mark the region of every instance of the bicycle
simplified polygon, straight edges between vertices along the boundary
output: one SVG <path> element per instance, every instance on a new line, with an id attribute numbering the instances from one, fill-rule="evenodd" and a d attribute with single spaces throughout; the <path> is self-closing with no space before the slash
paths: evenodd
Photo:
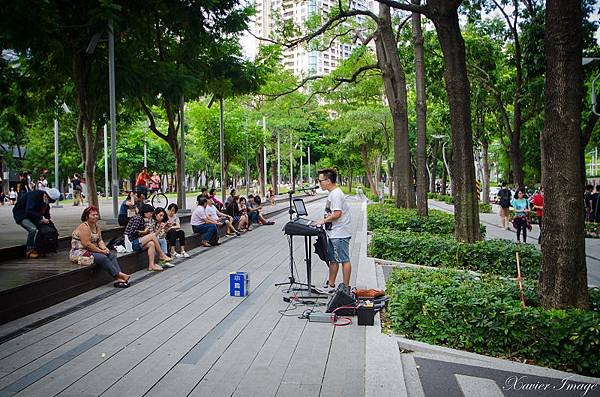
<path id="1" fill-rule="evenodd" d="M 150 194 L 150 195 L 147 199 L 151 204 L 154 208 L 160 207 L 166 209 L 169 203 L 168 200 L 167 196 L 163 193 L 162 189 L 160 187 L 157 189 L 149 190 Z"/>

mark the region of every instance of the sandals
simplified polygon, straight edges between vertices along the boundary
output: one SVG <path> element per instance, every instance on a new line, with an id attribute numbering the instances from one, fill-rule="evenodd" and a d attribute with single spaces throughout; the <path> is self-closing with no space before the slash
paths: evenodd
<path id="1" fill-rule="evenodd" d="M 113 284 L 115 288 L 129 288 L 130 286 L 129 282 L 121 281 L 120 282 L 116 282 Z"/>
<path id="2" fill-rule="evenodd" d="M 211 244 L 210 243 L 206 241 L 202 241 L 200 245 L 204 247 L 211 247 Z"/>
<path id="3" fill-rule="evenodd" d="M 158 266 L 156 267 L 152 267 L 148 268 L 148 271 L 152 271 L 159 272 L 165 270 L 162 267 Z"/>
<path id="4" fill-rule="evenodd" d="M 167 262 L 171 262 L 173 259 L 173 258 L 166 256 L 164 258 L 160 258 L 161 261 Z"/>

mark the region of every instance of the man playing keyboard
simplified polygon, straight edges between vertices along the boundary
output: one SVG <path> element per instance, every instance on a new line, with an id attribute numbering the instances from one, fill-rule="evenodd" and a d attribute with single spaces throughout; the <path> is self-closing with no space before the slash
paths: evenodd
<path id="1" fill-rule="evenodd" d="M 347 288 L 350 288 L 351 266 L 349 255 L 349 247 L 352 231 L 352 221 L 349 207 L 345 200 L 345 196 L 341 189 L 336 185 L 337 177 L 337 170 L 330 168 L 319 170 L 319 183 L 321 187 L 329 192 L 326 207 L 326 214 L 325 218 L 315 222 L 315 225 L 324 225 L 327 232 L 328 240 L 328 248 L 330 264 L 329 267 L 329 276 L 324 287 L 329 293 L 334 290 L 340 262 L 342 265 L 343 281 Z M 327 227 L 329 223 L 332 227 Z"/>

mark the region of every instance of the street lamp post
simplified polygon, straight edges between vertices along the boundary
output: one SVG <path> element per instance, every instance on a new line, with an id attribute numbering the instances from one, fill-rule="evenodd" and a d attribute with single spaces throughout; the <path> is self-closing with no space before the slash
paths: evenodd
<path id="1" fill-rule="evenodd" d="M 113 214 L 114 220 L 118 219 L 118 196 L 119 192 L 116 155 L 116 111 L 115 88 L 115 71 L 114 48 L 114 44 L 113 23 L 111 18 L 108 23 L 108 36 L 109 58 L 109 101 L 111 132 L 111 164 L 112 186 L 112 194 Z"/>
<path id="2" fill-rule="evenodd" d="M 179 212 L 183 213 L 187 213 L 192 212 L 187 209 L 186 197 L 187 187 L 185 175 L 186 175 L 185 150 L 185 119 L 184 115 L 185 111 L 185 100 L 183 95 L 181 95 L 180 104 L 180 110 L 181 114 L 180 118 L 181 122 L 180 133 L 181 171 L 180 177 L 182 182 L 182 188 L 183 192 L 180 192 L 181 196 L 181 207 Z"/>
<path id="3" fill-rule="evenodd" d="M 144 133 L 144 167 L 147 167 L 147 131 L 145 128 Z"/>
<path id="4" fill-rule="evenodd" d="M 225 192 L 226 188 L 225 183 L 225 178 L 224 155 L 224 131 L 223 108 L 223 99 L 219 97 L 220 111 L 220 156 L 221 188 L 221 195 L 222 203 L 225 203 Z"/>
<path id="5" fill-rule="evenodd" d="M 263 197 L 266 197 L 267 174 L 267 158 L 266 137 L 266 118 L 263 114 L 262 122 L 263 120 L 263 139 L 264 137 L 263 146 L 263 168 L 264 174 L 263 178 L 262 191 L 261 193 Z"/>
<path id="6" fill-rule="evenodd" d="M 278 128 L 277 133 L 277 188 L 275 191 L 278 195 L 281 183 L 281 161 L 280 132 Z"/>
<path id="7" fill-rule="evenodd" d="M 107 126 L 105 123 L 103 128 L 104 144 L 104 160 L 105 188 L 105 197 L 108 197 L 110 190 L 109 182 L 108 163 L 108 147 L 107 130 Z"/>
<path id="8" fill-rule="evenodd" d="M 311 176 L 312 176 L 311 171 L 311 151 L 310 146 L 307 147 L 308 155 L 308 181 L 309 185 L 312 185 Z"/>
<path id="9" fill-rule="evenodd" d="M 293 152 L 292 135 L 292 131 L 290 131 L 290 143 L 289 141 L 290 147 L 290 183 L 293 191 L 294 189 L 295 191 L 295 184 L 293 172 Z"/>
<path id="10" fill-rule="evenodd" d="M 304 187 L 303 186 L 303 149 L 302 140 L 299 141 L 300 147 L 300 188 Z"/>
<path id="11" fill-rule="evenodd" d="M 248 197 L 249 193 L 249 183 L 250 185 L 249 178 L 250 178 L 249 173 L 248 147 L 248 138 L 247 117 L 247 112 L 245 112 L 244 126 L 245 134 L 245 168 L 245 179 L 246 193 L 246 197 Z"/>
<path id="12" fill-rule="evenodd" d="M 55 186 L 60 192 L 59 179 L 59 152 L 58 129 L 58 117 L 54 121 L 54 145 L 55 155 L 54 162 Z M 62 208 L 57 199 L 54 208 Z"/>

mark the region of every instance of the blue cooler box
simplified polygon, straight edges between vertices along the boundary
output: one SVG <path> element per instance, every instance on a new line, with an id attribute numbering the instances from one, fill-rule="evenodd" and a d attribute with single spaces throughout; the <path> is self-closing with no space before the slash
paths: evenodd
<path id="1" fill-rule="evenodd" d="M 249 280 L 247 272 L 229 272 L 230 284 L 230 296 L 235 296 L 239 297 L 243 296 L 247 296 L 249 292 Z"/>

